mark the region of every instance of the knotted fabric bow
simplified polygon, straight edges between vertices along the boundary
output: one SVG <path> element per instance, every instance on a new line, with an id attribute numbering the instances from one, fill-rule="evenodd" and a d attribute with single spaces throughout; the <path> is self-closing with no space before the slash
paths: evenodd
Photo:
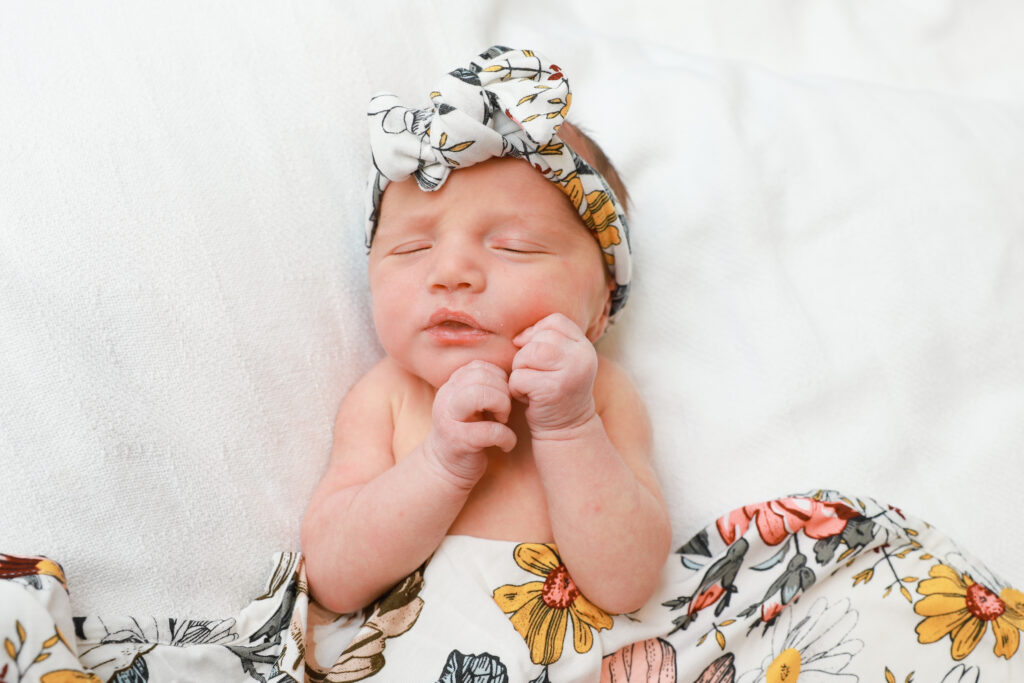
<path id="1" fill-rule="evenodd" d="M 431 106 L 416 108 L 405 107 L 394 94 L 381 94 L 372 98 L 368 109 L 371 147 L 374 165 L 371 175 L 367 210 L 366 243 L 371 245 L 376 229 L 382 196 L 389 182 L 413 177 L 424 192 L 441 189 L 450 172 L 494 157 L 511 156 L 525 159 L 564 192 L 578 212 L 585 226 L 594 233 L 603 251 L 607 267 L 617 286 L 612 294 L 611 315 L 615 315 L 626 301 L 632 268 L 624 208 L 602 176 L 556 135 L 570 108 L 572 96 L 568 80 L 560 68 L 531 51 L 494 46 L 469 63 L 448 73 L 430 96 Z"/>

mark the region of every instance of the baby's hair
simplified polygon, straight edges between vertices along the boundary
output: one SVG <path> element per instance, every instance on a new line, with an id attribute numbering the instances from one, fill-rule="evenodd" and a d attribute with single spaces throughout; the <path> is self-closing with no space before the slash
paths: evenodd
<path id="1" fill-rule="evenodd" d="M 586 148 L 577 152 L 602 175 L 618 199 L 623 211 L 628 213 L 629 193 L 617 171 L 611 161 L 600 146 L 587 131 L 580 126 L 567 121 L 562 125 L 572 130 L 584 141 Z"/>

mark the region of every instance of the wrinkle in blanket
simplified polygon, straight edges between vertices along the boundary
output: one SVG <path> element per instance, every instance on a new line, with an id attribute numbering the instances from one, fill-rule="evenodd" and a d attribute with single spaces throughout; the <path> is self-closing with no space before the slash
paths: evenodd
<path id="1" fill-rule="evenodd" d="M 587 681 L 762 683 L 890 681 L 1024 681 L 1020 634 L 1024 627 L 1024 592 L 1006 584 L 939 531 L 893 506 L 832 491 L 816 491 L 743 507 L 727 513 L 683 545 L 666 561 L 658 591 L 647 605 L 628 615 L 611 615 L 587 600 L 569 576 L 554 544 L 496 541 L 463 536 L 448 536 L 430 561 L 360 614 L 336 615 L 310 601 L 299 553 L 275 555 L 266 591 L 235 616 L 221 619 L 71 617 L 67 583 L 59 564 L 47 558 L 0 556 L 0 679 L 3 683 L 84 681 L 149 682 L 183 681 L 293 682 L 390 681 L 436 683 L 557 683 Z"/>

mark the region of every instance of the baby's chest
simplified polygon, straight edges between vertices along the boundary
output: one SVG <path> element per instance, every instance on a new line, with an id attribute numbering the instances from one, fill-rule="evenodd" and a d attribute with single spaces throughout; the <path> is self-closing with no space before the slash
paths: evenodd
<path id="1" fill-rule="evenodd" d="M 506 454 L 495 448 L 489 455 L 488 470 L 474 488 L 460 514 L 450 528 L 449 533 L 466 535 L 499 540 L 513 540 L 530 539 L 539 542 L 553 541 L 544 489 L 532 457 L 528 450 Z"/>
<path id="2" fill-rule="evenodd" d="M 521 540 L 525 538 L 541 542 L 552 540 L 544 489 L 534 461 L 528 432 L 520 415 L 514 414 L 510 422 L 519 437 L 516 447 L 508 454 L 495 447 L 487 451 L 488 463 L 487 470 L 470 494 L 462 510 L 450 528 L 449 533 L 503 540 Z M 408 456 L 427 438 L 431 429 L 431 402 L 427 400 L 415 401 L 406 400 L 395 418 L 393 445 L 396 461 Z"/>

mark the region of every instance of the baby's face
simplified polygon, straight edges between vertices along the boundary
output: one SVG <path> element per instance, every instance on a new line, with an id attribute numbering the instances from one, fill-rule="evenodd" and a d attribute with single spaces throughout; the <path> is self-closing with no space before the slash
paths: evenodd
<path id="1" fill-rule="evenodd" d="M 438 388 L 459 367 L 473 360 L 486 360 L 510 372 L 516 349 L 511 339 L 550 313 L 560 312 L 575 322 L 594 342 L 606 328 L 610 287 L 601 250 L 561 191 L 522 159 L 496 158 L 452 173 L 440 191 L 423 193 L 411 179 L 389 185 L 384 194 L 376 235 L 370 252 L 369 271 L 376 330 L 387 353 L 403 367 Z"/>

